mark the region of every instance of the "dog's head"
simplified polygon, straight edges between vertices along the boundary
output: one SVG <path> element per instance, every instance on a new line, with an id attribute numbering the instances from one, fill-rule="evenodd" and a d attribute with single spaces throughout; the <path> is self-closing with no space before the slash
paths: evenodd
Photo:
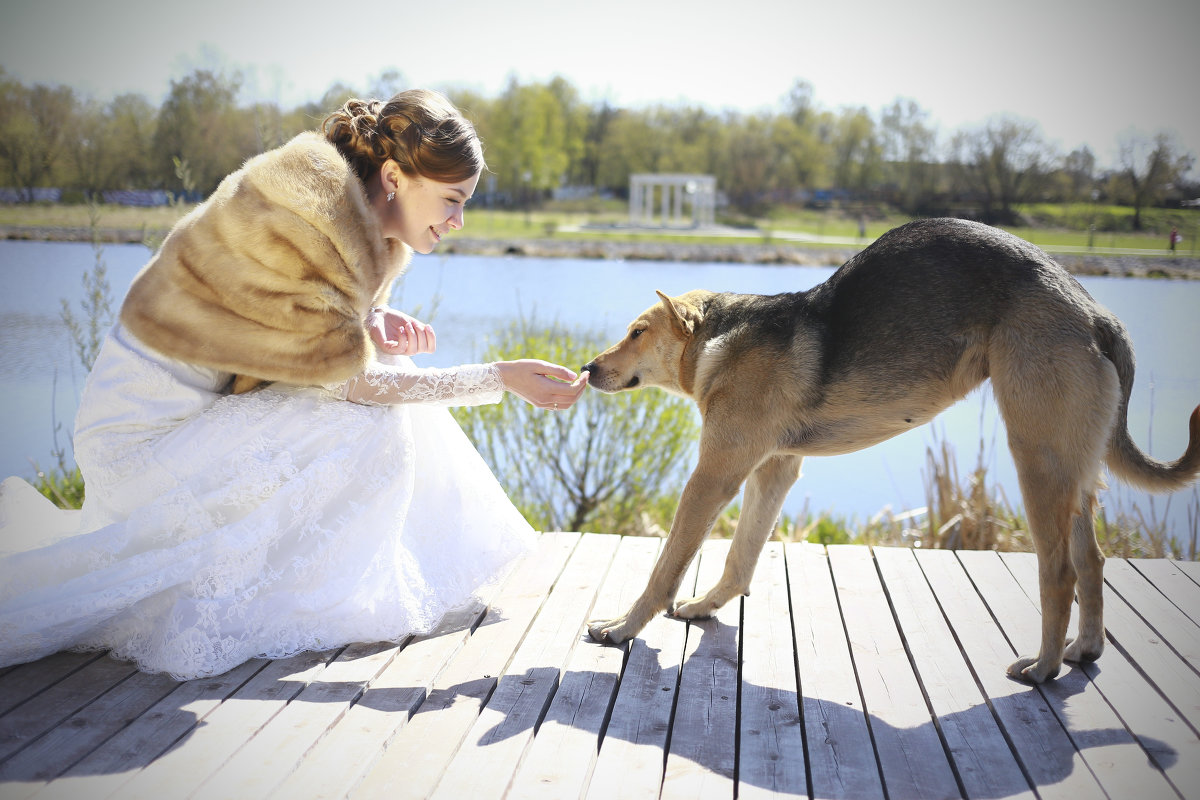
<path id="1" fill-rule="evenodd" d="M 685 348 L 692 339 L 698 324 L 703 318 L 703 301 L 711 292 L 696 290 L 674 298 L 657 291 L 660 302 L 639 315 L 628 327 L 626 337 L 599 355 L 582 368 L 591 374 L 590 385 L 599 390 L 610 393 L 646 386 L 656 386 L 686 396 L 689 391 L 680 375 Z"/>

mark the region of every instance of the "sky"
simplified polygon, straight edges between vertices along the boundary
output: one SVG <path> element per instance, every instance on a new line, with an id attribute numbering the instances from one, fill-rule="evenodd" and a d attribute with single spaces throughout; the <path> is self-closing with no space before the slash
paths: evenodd
<path id="1" fill-rule="evenodd" d="M 1062 153 L 1088 145 L 1104 167 L 1116 165 L 1119 140 L 1168 132 L 1183 150 L 1200 157 L 1200 2 L 1192 0 L 1022 0 L 981 3 L 970 0 L 632 0 L 455 0 L 451 2 L 330 3 L 311 0 L 103 0 L 0 0 L 0 66 L 22 83 L 60 83 L 101 100 L 131 91 L 160 103 L 171 83 L 198 68 L 237 70 L 245 77 L 241 101 L 272 100 L 287 108 L 318 99 L 336 81 L 364 91 L 385 70 L 398 69 L 408 86 L 469 89 L 497 97 L 512 76 L 524 84 L 563 76 L 591 103 L 606 101 L 620 108 L 686 104 L 721 111 L 777 111 L 796 80 L 809 81 L 820 108 L 866 107 L 874 116 L 897 99 L 916 100 L 943 137 L 1003 115 L 1037 123 L 1044 137 Z"/>

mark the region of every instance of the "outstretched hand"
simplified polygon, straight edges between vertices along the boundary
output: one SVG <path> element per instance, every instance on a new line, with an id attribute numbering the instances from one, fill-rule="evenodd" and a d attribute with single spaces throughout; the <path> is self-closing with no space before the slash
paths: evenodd
<path id="1" fill-rule="evenodd" d="M 410 356 L 425 353 L 433 353 L 436 348 L 436 337 L 432 326 L 417 320 L 407 314 L 386 307 L 371 310 L 367 319 L 367 328 L 372 340 L 381 351 L 388 354 Z"/>
<path id="2" fill-rule="evenodd" d="M 564 410 L 570 407 L 581 397 L 587 386 L 590 373 L 586 372 L 578 374 L 568 368 L 535 359 L 524 359 L 497 363 L 505 388 L 536 407 L 544 409 Z"/>

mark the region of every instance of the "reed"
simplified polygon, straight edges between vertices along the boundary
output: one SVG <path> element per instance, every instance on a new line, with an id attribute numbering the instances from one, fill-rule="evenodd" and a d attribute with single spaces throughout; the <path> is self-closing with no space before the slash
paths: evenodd
<path id="1" fill-rule="evenodd" d="M 955 448 L 934 430 L 933 442 L 927 447 L 923 474 L 927 506 L 898 512 L 886 507 L 863 523 L 828 513 L 818 514 L 805 507 L 799 514 L 781 517 L 776 534 L 784 541 L 804 540 L 824 544 L 859 544 L 921 548 L 962 549 L 1031 552 L 1033 548 L 1027 520 L 1020 508 L 1009 501 L 1002 487 L 989 480 L 989 446 L 981 436 L 973 469 L 964 476 L 959 473 Z M 1106 556 L 1120 558 L 1164 558 L 1190 560 L 1200 559 L 1200 485 L 1184 495 L 1153 498 L 1144 504 L 1125 498 L 1120 487 L 1112 492 L 1113 505 L 1125 510 L 1111 511 L 1101 504 L 1095 517 L 1096 540 Z M 1187 523 L 1184 531 L 1172 531 L 1167 521 L 1170 508 L 1174 502 L 1187 502 Z M 731 521 L 725 518 L 722 530 L 732 531 Z"/>

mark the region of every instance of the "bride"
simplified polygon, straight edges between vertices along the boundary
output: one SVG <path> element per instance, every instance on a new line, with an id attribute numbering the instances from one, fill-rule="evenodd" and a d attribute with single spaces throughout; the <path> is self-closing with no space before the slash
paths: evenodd
<path id="1" fill-rule="evenodd" d="M 223 673 L 246 660 L 425 633 L 527 548 L 533 533 L 444 407 L 498 402 L 508 390 L 541 409 L 567 409 L 586 389 L 588 374 L 533 359 L 439 369 L 417 368 L 408 356 L 434 351 L 434 329 L 386 306 L 387 299 L 412 250 L 428 254 L 448 232 L 464 226 L 463 211 L 486 167 L 474 128 L 442 95 L 414 89 L 383 102 L 350 100 L 314 131 L 249 161 L 171 231 L 159 252 L 136 277 L 85 385 L 76 421 L 75 456 L 87 483 L 83 511 L 59 511 L 18 478 L 0 484 L 0 666 L 27 662 L 64 649 L 106 649 L 144 669 L 186 679 Z"/>

